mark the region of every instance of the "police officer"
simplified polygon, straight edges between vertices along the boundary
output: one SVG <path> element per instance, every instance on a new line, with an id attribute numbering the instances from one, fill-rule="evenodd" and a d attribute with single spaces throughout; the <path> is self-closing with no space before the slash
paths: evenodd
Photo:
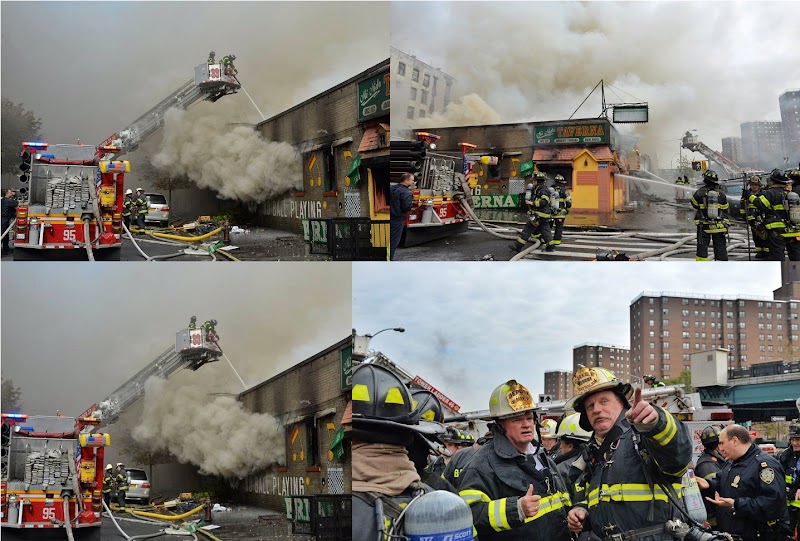
<path id="1" fill-rule="evenodd" d="M 710 425 L 703 430 L 701 434 L 700 439 L 704 449 L 696 461 L 694 471 L 695 475 L 709 481 L 717 476 L 725 462 L 725 458 L 720 453 L 718 449 L 719 437 L 722 427 L 714 425 Z M 708 501 L 704 501 L 706 509 L 709 525 L 716 526 L 716 506 Z"/>
<path id="2" fill-rule="evenodd" d="M 665 387 L 667 385 L 663 382 L 658 380 L 654 375 L 649 374 L 644 376 L 643 381 L 651 386 L 649 388 Z"/>
<path id="3" fill-rule="evenodd" d="M 113 472 L 113 467 L 110 463 L 105 466 L 105 472 L 103 482 L 103 489 L 102 491 L 105 504 L 109 509 L 111 504 L 112 498 L 112 492 L 114 488 L 115 480 Z"/>
<path id="4" fill-rule="evenodd" d="M 716 516 L 718 528 L 727 533 L 740 536 L 743 541 L 783 541 L 788 533 L 788 512 L 785 502 L 785 480 L 783 470 L 777 459 L 762 451 L 752 443 L 747 428 L 733 424 L 725 427 L 719 435 L 719 450 L 727 461 L 717 476 L 709 481 L 696 478 L 706 498 L 717 506 Z"/>
<path id="5" fill-rule="evenodd" d="M 559 200 L 559 206 L 557 211 L 554 216 L 554 226 L 553 245 L 560 245 L 562 238 L 565 219 L 571 208 L 572 204 L 571 196 L 567 186 L 567 182 L 562 175 L 558 174 L 554 178 L 554 184 L 553 188 L 556 190 Z"/>
<path id="6" fill-rule="evenodd" d="M 557 430 L 558 426 L 555 420 L 550 419 L 546 419 L 541 422 L 540 430 L 542 439 L 541 443 L 549 457 L 554 460 L 560 454 L 559 439 L 558 441 Z"/>
<path id="7" fill-rule="evenodd" d="M 125 509 L 126 505 L 125 499 L 129 486 L 128 476 L 123 463 L 117 463 L 117 474 L 115 478 L 118 505 L 121 509 Z"/>
<path id="8" fill-rule="evenodd" d="M 690 463 L 693 445 L 689 430 L 668 411 L 641 400 L 641 389 L 632 390 L 631 385 L 620 381 L 610 370 L 581 367 L 573 375 L 574 397 L 566 404 L 580 414 L 580 427 L 594 432 L 589 443 L 589 463 L 584 476 L 588 498 L 571 509 L 568 516 L 569 528 L 577 534 L 587 528 L 602 539 L 615 535 L 650 541 L 670 541 L 673 537 L 663 529 L 668 520 L 682 517 L 678 508 L 666 497 L 680 481 Z M 680 500 L 682 496 L 676 492 L 674 499 Z"/>
<path id="9" fill-rule="evenodd" d="M 443 427 L 432 422 L 424 427 L 419 425 L 419 411 L 412 409 L 412 400 L 409 391 L 397 375 L 385 368 L 369 363 L 358 365 L 352 375 L 352 484 L 353 494 L 352 505 L 353 541 L 376 541 L 379 531 L 384 532 L 382 539 L 392 530 L 404 507 L 421 495 L 431 491 L 430 487 L 420 482 L 420 477 L 414 464 L 409 458 L 407 449 L 417 437 L 423 437 L 423 431 L 429 436 L 443 433 Z M 376 515 L 382 515 L 382 520 L 378 520 Z"/>
<path id="10" fill-rule="evenodd" d="M 727 228 L 729 224 L 727 213 L 729 206 L 726 196 L 719 187 L 719 178 L 714 170 L 706 170 L 703 174 L 704 186 L 698 189 L 692 196 L 691 203 L 696 210 L 694 221 L 697 226 L 697 242 L 696 261 L 708 261 L 708 246 L 713 240 L 714 256 L 716 261 L 724 261 L 728 260 L 726 241 Z"/>
<path id="11" fill-rule="evenodd" d="M 756 198 L 758 197 L 762 187 L 762 182 L 760 177 L 753 175 L 749 180 L 749 189 L 744 189 L 740 201 L 740 214 L 742 219 L 746 221 L 747 225 L 750 227 L 755 248 L 755 259 L 768 259 L 768 248 L 766 245 L 765 239 L 760 236 L 758 224 L 761 222 L 761 217 L 755 203 Z"/>
<path id="12" fill-rule="evenodd" d="M 137 227 L 140 233 L 145 234 L 145 218 L 148 212 L 148 205 L 147 198 L 145 197 L 143 188 L 137 188 L 136 192 L 136 196 L 134 200 L 134 205 L 136 209 L 137 219 Z"/>
<path id="13" fill-rule="evenodd" d="M 580 413 L 573 413 L 564 417 L 559 425 L 557 433 L 559 440 L 561 453 L 555 460 L 558 471 L 569 488 L 572 502 L 580 501 L 584 498 L 577 496 L 576 482 L 586 468 L 587 464 L 583 454 L 591 437 L 591 432 L 584 430 L 580 425 Z"/>
<path id="14" fill-rule="evenodd" d="M 797 194 L 789 190 L 789 180 L 781 170 L 775 168 L 771 173 L 769 179 L 769 187 L 754 199 L 754 203 L 762 218 L 763 225 L 766 230 L 766 246 L 769 250 L 768 255 L 769 260 L 782 261 L 786 251 L 790 261 L 800 261 L 800 244 L 797 239 L 800 234 L 800 219 L 792 220 L 792 214 L 796 215 L 795 209 L 799 203 Z"/>
<path id="15" fill-rule="evenodd" d="M 526 204 L 528 208 L 528 218 L 522 232 L 515 242 L 508 246 L 513 251 L 520 252 L 530 239 L 539 239 L 545 247 L 545 251 L 554 251 L 555 249 L 552 243 L 552 230 L 550 224 L 553 216 L 553 212 L 550 202 L 551 192 L 546 185 L 547 175 L 541 171 L 533 174 L 534 187 L 526 193 Z"/>
<path id="16" fill-rule="evenodd" d="M 538 539 L 550 541 L 568 541 L 570 536 L 565 519 L 567 508 L 570 504 L 568 492 L 556 470 L 555 465 L 542 448 L 532 445 L 536 428 L 535 404 L 528 389 L 513 379 L 496 388 L 490 396 L 489 409 L 493 438 L 478 451 L 462 474 L 459 489 L 461 497 L 470 505 L 477 534 L 481 541 Z"/>
<path id="17" fill-rule="evenodd" d="M 126 228 L 130 231 L 131 223 L 131 216 L 134 210 L 135 205 L 134 200 L 133 192 L 130 188 L 125 192 L 125 197 L 123 201 L 123 210 L 122 215 L 124 224 Z"/>
<path id="18" fill-rule="evenodd" d="M 790 529 L 794 532 L 797 527 L 800 516 L 800 425 L 796 422 L 789 427 L 789 436 L 790 446 L 780 454 L 779 459 L 785 473 L 786 491 L 786 499 L 789 511 Z"/>

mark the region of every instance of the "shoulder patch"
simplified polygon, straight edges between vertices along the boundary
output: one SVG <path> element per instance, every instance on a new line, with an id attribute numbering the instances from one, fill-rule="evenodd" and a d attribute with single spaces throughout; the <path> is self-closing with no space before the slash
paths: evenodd
<path id="1" fill-rule="evenodd" d="M 761 462 L 761 466 L 762 468 L 766 468 L 768 466 L 767 462 Z"/>
<path id="2" fill-rule="evenodd" d="M 762 482 L 766 484 L 770 484 L 774 481 L 775 477 L 775 471 L 771 468 L 766 468 L 761 470 L 759 476 Z"/>

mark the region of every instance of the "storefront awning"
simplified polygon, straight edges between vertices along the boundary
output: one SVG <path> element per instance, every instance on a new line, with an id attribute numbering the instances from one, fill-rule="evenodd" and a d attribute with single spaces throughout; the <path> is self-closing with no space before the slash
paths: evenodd
<path id="1" fill-rule="evenodd" d="M 535 148 L 533 158 L 534 162 L 550 162 L 554 161 L 563 162 L 572 162 L 579 154 L 585 150 L 592 154 L 597 161 L 613 161 L 613 154 L 608 146 L 599 146 L 588 148 L 577 146 L 564 146 L 566 147 L 544 148 Z"/>
<path id="2" fill-rule="evenodd" d="M 371 128 L 366 128 L 358 149 L 360 153 L 380 149 L 380 140 L 377 127 L 369 127 Z"/>

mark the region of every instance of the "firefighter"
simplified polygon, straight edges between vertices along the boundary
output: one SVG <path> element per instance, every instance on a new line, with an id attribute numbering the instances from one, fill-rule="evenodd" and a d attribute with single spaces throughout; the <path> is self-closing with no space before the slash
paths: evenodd
<path id="1" fill-rule="evenodd" d="M 421 482 L 436 490 L 446 490 L 457 494 L 455 487 L 443 478 L 442 474 L 451 455 L 449 448 L 442 438 L 421 439 L 417 438 L 408 448 L 408 454 L 421 478 Z M 410 390 L 413 414 L 419 418 L 419 424 L 427 426 L 431 423 L 436 423 L 432 426 L 443 426 L 444 412 L 440 401 L 432 392 L 422 389 Z"/>
<path id="2" fill-rule="evenodd" d="M 765 234 L 769 260 L 780 261 L 784 260 L 784 252 L 788 252 L 789 261 L 800 261 L 800 244 L 797 239 L 800 234 L 800 196 L 789 190 L 789 179 L 780 169 L 774 169 L 771 173 L 769 179 L 769 187 L 758 195 L 754 200 L 754 204 L 762 219 L 763 228 L 760 233 Z"/>
<path id="3" fill-rule="evenodd" d="M 557 434 L 557 425 L 556 421 L 550 419 L 546 419 L 541 422 L 541 426 L 540 430 L 542 439 L 541 444 L 545 449 L 547 454 L 551 459 L 555 460 L 560 453 L 559 441 Z"/>
<path id="4" fill-rule="evenodd" d="M 224 70 L 224 74 L 230 76 L 234 77 L 238 74 L 238 70 L 234 67 L 234 62 L 236 59 L 236 55 L 230 54 L 232 55 L 227 55 L 222 58 L 221 63 Z"/>
<path id="5" fill-rule="evenodd" d="M 118 505 L 121 509 L 125 509 L 126 504 L 125 501 L 126 494 L 129 488 L 128 476 L 123 463 L 117 463 L 117 473 L 115 479 Z"/>
<path id="6" fill-rule="evenodd" d="M 571 196 L 567 186 L 567 181 L 562 175 L 558 174 L 554 178 L 554 188 L 558 194 L 559 202 L 559 206 L 554 216 L 554 226 L 553 245 L 557 246 L 561 244 L 565 219 L 571 208 L 572 204 Z"/>
<path id="7" fill-rule="evenodd" d="M 104 501 L 106 506 L 110 509 L 112 498 L 112 492 L 114 488 L 115 480 L 113 472 L 113 467 L 110 463 L 105 466 L 105 472 L 103 482 L 103 490 L 102 490 Z"/>
<path id="8" fill-rule="evenodd" d="M 0 235 L 4 233 L 9 228 L 16 218 L 16 210 L 19 202 L 16 199 L 14 190 L 10 189 L 6 189 L 3 194 L 1 205 L 2 205 L 2 228 L 0 231 Z M 2 254 L 5 255 L 10 253 L 9 239 L 15 238 L 10 230 L 2 239 Z"/>
<path id="9" fill-rule="evenodd" d="M 206 333 L 206 340 L 212 342 L 216 342 L 218 339 L 216 332 L 216 328 L 217 320 L 212 319 L 205 322 L 202 326 L 203 329 Z"/>
<path id="10" fill-rule="evenodd" d="M 191 316 L 190 321 L 188 327 L 189 330 L 193 330 L 197 329 L 197 324 L 196 326 L 197 319 L 195 315 Z"/>
<path id="11" fill-rule="evenodd" d="M 715 171 L 708 169 L 703 174 L 704 186 L 697 190 L 692 196 L 691 203 L 696 210 L 694 221 L 697 226 L 697 242 L 696 261 L 708 261 L 708 244 L 713 241 L 714 255 L 716 261 L 728 261 L 726 241 L 727 228 L 729 224 L 727 213 L 729 207 L 726 196 L 720 189 L 718 176 Z"/>
<path id="12" fill-rule="evenodd" d="M 457 489 L 459 488 L 462 475 L 465 469 L 473 459 L 477 451 L 481 446 L 476 441 L 473 445 L 463 447 L 459 450 L 451 457 L 446 466 L 442 476 Z"/>
<path id="13" fill-rule="evenodd" d="M 649 374 L 644 376 L 643 381 L 651 386 L 649 388 L 665 387 L 667 385 L 663 382 L 658 380 L 654 375 Z"/>
<path id="14" fill-rule="evenodd" d="M 566 525 L 566 511 L 571 502 L 566 487 L 557 473 L 555 465 L 542 448 L 533 445 L 536 423 L 535 405 L 528 389 L 513 379 L 499 386 L 492 392 L 489 402 L 489 413 L 493 438 L 476 452 L 468 467 L 462 472 L 459 493 L 470 506 L 477 535 L 481 541 L 545 539 L 549 541 L 569 541 L 570 535 Z"/>
<path id="15" fill-rule="evenodd" d="M 215 62 L 215 51 L 211 51 L 209 54 L 209 56 L 207 62 L 209 64 L 214 64 Z"/>
<path id="16" fill-rule="evenodd" d="M 419 423 L 419 413 L 413 409 L 411 395 L 399 377 L 388 369 L 369 363 L 363 363 L 353 370 L 352 377 L 352 478 L 352 516 L 354 541 L 376 541 L 379 531 L 386 533 L 392 529 L 403 508 L 422 494 L 432 491 L 430 487 L 420 482 L 420 477 L 414 464 L 409 458 L 407 447 L 413 444 L 415 439 L 428 437 L 444 431 L 442 426 L 432 422 L 423 428 Z M 375 515 L 382 515 L 380 522 Z"/>
<path id="17" fill-rule="evenodd" d="M 792 185 L 792 190 L 800 196 L 800 169 L 789 169 L 785 171 L 785 175 L 790 181 Z"/>
<path id="18" fill-rule="evenodd" d="M 137 223 L 137 227 L 140 233 L 145 234 L 145 218 L 148 212 L 148 203 L 146 198 L 144 195 L 144 188 L 137 188 L 134 203 L 136 211 Z"/>
<path id="19" fill-rule="evenodd" d="M 717 476 L 725 462 L 725 458 L 720 453 L 718 448 L 719 444 L 719 437 L 722 427 L 714 425 L 710 425 L 704 429 L 701 433 L 700 439 L 704 449 L 696 461 L 694 471 L 695 475 L 709 481 Z M 708 501 L 704 500 L 709 524 L 716 527 L 716 506 Z"/>
<path id="20" fill-rule="evenodd" d="M 749 188 L 744 190 L 740 202 L 740 214 L 742 219 L 746 219 L 746 223 L 750 227 L 754 244 L 755 245 L 756 259 L 767 259 L 769 250 L 764 239 L 759 234 L 759 224 L 761 221 L 761 217 L 755 203 L 756 197 L 757 199 L 763 185 L 760 177 L 753 175 L 749 180 Z"/>
<path id="21" fill-rule="evenodd" d="M 682 185 L 684 184 L 683 180 L 679 174 L 676 179 L 675 184 Z"/>
<path id="22" fill-rule="evenodd" d="M 131 223 L 131 214 L 133 213 L 135 205 L 134 200 L 133 192 L 131 189 L 127 189 L 123 203 L 123 210 L 122 215 L 124 224 L 126 228 L 130 231 Z"/>
<path id="23" fill-rule="evenodd" d="M 560 474 L 569 488 L 572 502 L 581 501 L 584 497 L 577 495 L 579 491 L 576 486 L 576 482 L 586 468 L 586 460 L 581 458 L 592 434 L 584 429 L 579 425 L 580 413 L 573 413 L 564 417 L 559 425 L 557 433 L 560 444 L 560 454 L 554 461 Z"/>
<path id="24" fill-rule="evenodd" d="M 789 427 L 789 438 L 790 446 L 778 457 L 784 471 L 786 486 L 786 499 L 789 512 L 790 528 L 792 532 L 796 531 L 800 517 L 800 424 L 796 422 Z"/>
<path id="25" fill-rule="evenodd" d="M 546 185 L 547 175 L 542 172 L 537 172 L 533 175 L 534 187 L 526 193 L 525 197 L 528 208 L 528 218 L 522 232 L 515 242 L 508 246 L 513 251 L 520 252 L 528 241 L 532 239 L 537 239 L 541 241 L 546 251 L 554 251 L 555 247 L 552 243 L 552 230 L 550 224 L 553 214 L 550 202 L 551 196 L 549 189 Z"/>
<path id="26" fill-rule="evenodd" d="M 630 384 L 621 382 L 612 372 L 602 368 L 588 368 L 581 366 L 573 375 L 574 397 L 566 404 L 580 414 L 579 425 L 586 430 L 594 430 L 588 446 L 588 467 L 581 479 L 585 482 L 588 499 L 576 504 L 568 513 L 569 528 L 576 534 L 588 529 L 603 540 L 619 535 L 621 539 L 645 539 L 649 541 L 672 541 L 672 536 L 664 530 L 666 521 L 683 517 L 677 505 L 683 505 L 681 494 L 676 493 L 668 499 L 665 495 L 680 489 L 681 478 L 691 461 L 693 444 L 688 428 L 667 411 L 641 399 L 641 388 L 633 390 Z"/>
<path id="27" fill-rule="evenodd" d="M 789 520 L 785 497 L 785 479 L 783 470 L 778 460 L 751 443 L 750 435 L 745 427 L 732 424 L 725 427 L 719 434 L 719 449 L 727 460 L 718 475 L 709 481 L 698 477 L 697 481 L 708 501 L 716 505 L 717 526 L 723 531 L 745 541 L 782 541 L 788 537 Z"/>

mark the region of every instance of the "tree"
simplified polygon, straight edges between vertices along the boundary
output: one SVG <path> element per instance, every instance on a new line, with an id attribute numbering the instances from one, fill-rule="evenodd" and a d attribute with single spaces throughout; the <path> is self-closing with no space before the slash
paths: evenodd
<path id="1" fill-rule="evenodd" d="M 6 98 L 2 98 L 2 116 L 0 120 L 0 132 L 2 148 L 2 154 L 0 158 L 2 173 L 18 173 L 19 157 L 21 150 L 21 142 L 26 141 L 41 141 L 41 119 L 36 117 L 32 111 L 25 110 L 22 103 L 17 104 Z"/>
<path id="2" fill-rule="evenodd" d="M 153 450 L 151 446 L 147 444 L 143 444 L 130 437 L 130 431 L 126 430 L 120 430 L 121 434 L 117 434 L 120 447 L 120 453 L 129 458 L 132 463 L 144 465 L 148 466 L 148 478 L 152 482 L 153 478 L 152 469 L 154 465 L 170 463 L 176 460 L 168 451 L 162 450 Z"/>
<path id="3" fill-rule="evenodd" d="M 138 178 L 149 179 L 153 187 L 158 190 L 167 192 L 168 205 L 172 208 L 171 194 L 172 196 L 172 190 L 192 188 L 197 186 L 191 180 L 184 176 L 173 178 L 164 173 L 162 170 L 156 169 L 150 162 L 143 162 L 138 167 Z"/>
<path id="4" fill-rule="evenodd" d="M 683 370 L 678 377 L 674 378 L 667 379 L 664 383 L 667 385 L 683 384 L 685 392 L 689 393 L 693 393 L 695 390 L 691 384 L 691 371 L 687 370 Z"/>
<path id="5" fill-rule="evenodd" d="M 21 389 L 14 386 L 14 381 L 10 378 L 2 377 L 2 393 L 0 409 L 4 412 L 21 412 L 22 408 L 21 395 Z"/>

